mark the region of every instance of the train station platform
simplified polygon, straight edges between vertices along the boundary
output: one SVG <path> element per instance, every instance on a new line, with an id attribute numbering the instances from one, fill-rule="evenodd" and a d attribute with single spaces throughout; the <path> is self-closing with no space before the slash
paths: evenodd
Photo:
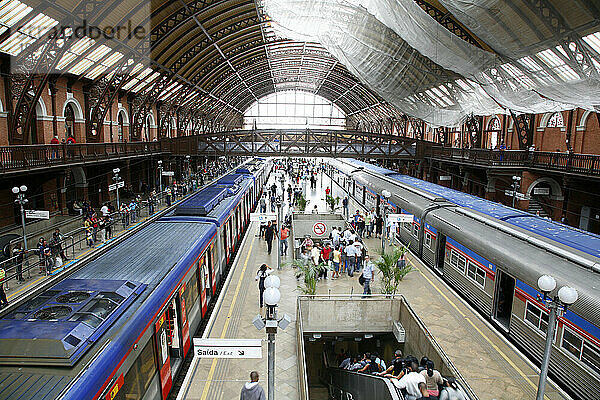
<path id="1" fill-rule="evenodd" d="M 450 288 L 414 256 L 408 257 L 415 270 L 407 275 L 400 285 L 399 292 L 407 299 L 426 327 L 479 398 L 493 400 L 535 399 L 539 371 L 510 343 L 503 337 Z M 222 299 L 206 329 L 204 337 L 211 338 L 263 339 L 263 359 L 215 359 L 207 358 L 195 360 L 184 381 L 178 399 L 200 400 L 237 399 L 243 384 L 248 381 L 250 371 L 257 370 L 260 374 L 260 385 L 267 389 L 267 365 L 266 334 L 252 326 L 252 319 L 259 313 L 258 298 L 259 293 L 255 277 L 259 265 L 264 262 L 274 267 L 278 261 L 275 246 L 272 254 L 267 254 L 266 243 L 258 238 L 258 222 L 253 222 L 231 270 L 230 280 L 223 290 Z M 282 296 L 277 313 L 292 315 L 292 324 L 284 331 L 278 330 L 276 342 L 275 396 L 279 399 L 299 399 L 298 361 L 296 355 L 298 337 L 294 328 L 296 313 L 296 299 L 299 294 L 294 270 L 284 264 L 291 259 L 283 256 L 284 268 L 275 272 L 280 278 Z M 317 295 L 363 293 L 356 274 L 353 278 L 343 275 L 340 279 L 320 281 L 317 285 Z M 307 189 L 308 211 L 316 204 L 320 210 L 325 210 L 324 191 L 327 186 L 332 188 L 334 196 L 345 196 L 344 192 L 325 175 L 320 174 L 316 190 Z M 571 399 L 551 382 L 547 386 L 545 398 L 549 400 L 564 400 Z M 372 238 L 363 240 L 373 258 L 381 247 L 381 239 Z M 379 278 L 377 274 L 371 285 L 374 294 L 379 293 Z M 360 208 L 354 200 L 350 199 L 350 213 Z"/>

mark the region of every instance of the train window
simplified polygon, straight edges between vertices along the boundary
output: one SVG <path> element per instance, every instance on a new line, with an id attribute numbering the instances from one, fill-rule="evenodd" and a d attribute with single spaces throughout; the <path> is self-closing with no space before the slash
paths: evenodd
<path id="1" fill-rule="evenodd" d="M 475 264 L 469 261 L 467 264 L 468 265 L 467 272 L 467 276 L 476 283 L 483 288 L 485 287 L 485 275 L 486 277 L 485 271 L 481 268 L 480 268 Z"/>
<path id="2" fill-rule="evenodd" d="M 413 223 L 412 232 L 413 236 L 416 238 L 418 237 L 418 233 L 419 229 L 418 225 L 414 224 Z"/>
<path id="3" fill-rule="evenodd" d="M 545 338 L 546 334 L 549 317 L 547 313 L 537 306 L 527 301 L 526 309 L 525 311 L 524 320 L 533 325 Z M 554 341 L 556 340 L 557 330 L 555 330 Z"/>
<path id="4" fill-rule="evenodd" d="M 562 347 L 575 357 L 583 362 L 597 372 L 600 373 L 600 349 L 590 343 L 565 326 L 563 333 L 561 348 Z"/>
<path id="5" fill-rule="evenodd" d="M 459 254 L 458 257 L 458 263 L 456 266 L 457 269 L 464 274 L 465 273 L 465 269 L 467 269 L 467 259 L 463 256 Z"/>
<path id="6" fill-rule="evenodd" d="M 156 363 L 154 355 L 154 341 L 150 340 L 144 348 L 137 359 L 126 374 L 124 378 L 124 384 L 119 390 L 113 400 L 133 400 L 142 399 L 152 380 L 156 372 Z"/>
<path id="7" fill-rule="evenodd" d="M 426 232 L 425 235 L 425 246 L 431 249 L 432 239 L 432 235 Z"/>
<path id="8" fill-rule="evenodd" d="M 593 346 L 586 341 L 584 342 L 582 353 L 582 361 L 583 361 L 598 373 L 600 373 L 600 351 L 597 347 Z"/>
<path id="9" fill-rule="evenodd" d="M 581 357 L 582 348 L 583 344 L 583 340 L 578 336 L 574 334 L 571 330 L 565 327 L 563 334 L 562 347 L 577 358 L 580 359 Z"/>
<path id="10" fill-rule="evenodd" d="M 188 314 L 195 302 L 198 297 L 199 292 L 198 291 L 198 273 L 196 268 L 196 270 L 186 284 L 185 293 L 184 292 L 186 309 L 188 310 Z"/>
<path id="11" fill-rule="evenodd" d="M 412 223 L 408 222 L 404 222 L 403 225 L 404 229 L 410 232 L 412 227 Z"/>
<path id="12" fill-rule="evenodd" d="M 458 268 L 458 261 L 459 255 L 456 251 L 452 250 L 451 253 L 450 260 L 450 264 L 455 267 Z"/>

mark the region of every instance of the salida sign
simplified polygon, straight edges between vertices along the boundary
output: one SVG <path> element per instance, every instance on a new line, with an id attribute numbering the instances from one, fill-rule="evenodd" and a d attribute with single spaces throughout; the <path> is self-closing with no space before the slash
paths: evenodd
<path id="1" fill-rule="evenodd" d="M 194 338 L 194 357 L 201 358 L 262 358 L 262 348 L 261 339 L 216 339 Z"/>

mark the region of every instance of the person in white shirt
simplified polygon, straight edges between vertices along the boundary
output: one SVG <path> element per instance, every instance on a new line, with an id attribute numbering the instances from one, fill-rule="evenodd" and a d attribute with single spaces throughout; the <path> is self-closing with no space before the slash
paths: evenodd
<path id="1" fill-rule="evenodd" d="M 109 212 L 109 210 L 107 204 L 104 204 L 101 208 L 100 210 L 102 214 L 103 217 L 108 216 Z"/>
<path id="2" fill-rule="evenodd" d="M 346 256 L 347 268 L 348 276 L 352 277 L 353 275 L 355 263 L 356 253 L 356 247 L 350 244 L 350 245 L 345 246 L 344 251 Z"/>
<path id="3" fill-rule="evenodd" d="M 335 248 L 339 246 L 340 238 L 340 233 L 337 229 L 337 227 L 334 227 L 331 232 L 331 236 L 333 245 L 333 248 Z"/>
<path id="4" fill-rule="evenodd" d="M 319 245 L 315 245 L 311 250 L 311 257 L 315 266 L 318 266 L 319 264 L 319 259 L 321 248 L 320 250 Z"/>
<path id="5" fill-rule="evenodd" d="M 346 229 L 343 234 L 344 239 L 348 242 L 350 243 L 350 240 L 352 233 L 349 228 L 346 228 Z"/>
<path id="6" fill-rule="evenodd" d="M 360 271 L 362 269 L 363 265 L 362 259 L 363 253 L 363 249 L 364 247 L 362 243 L 358 241 L 358 238 L 355 238 L 353 244 L 352 244 L 355 249 L 355 269 L 356 271 Z"/>
<path id="7" fill-rule="evenodd" d="M 364 279 L 364 283 L 363 298 L 367 296 L 367 295 L 371 295 L 370 282 L 372 281 L 373 277 L 373 272 L 374 266 L 372 262 L 370 260 L 368 255 L 366 255 L 365 258 L 365 265 L 363 270 L 362 275 Z"/>
<path id="8" fill-rule="evenodd" d="M 405 375 L 399 380 L 392 380 L 395 386 L 400 389 L 405 389 L 407 394 L 405 397 L 405 400 L 414 400 L 418 399 L 422 397 L 430 397 L 426 387 L 425 377 L 416 371 L 418 371 L 418 363 L 413 362 L 410 367 L 411 372 Z"/>

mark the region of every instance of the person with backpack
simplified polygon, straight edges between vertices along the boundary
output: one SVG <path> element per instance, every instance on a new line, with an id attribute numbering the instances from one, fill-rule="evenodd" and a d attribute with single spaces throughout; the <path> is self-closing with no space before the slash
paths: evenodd
<path id="1" fill-rule="evenodd" d="M 256 281 L 258 281 L 259 295 L 259 303 L 261 314 L 262 315 L 263 306 L 264 300 L 263 302 L 263 297 L 265 289 L 265 281 L 266 277 L 270 275 L 274 270 L 265 263 L 263 263 L 260 267 L 255 278 Z"/>
<path id="2" fill-rule="evenodd" d="M 363 298 L 367 296 L 367 295 L 371 295 L 370 283 L 374 277 L 373 264 L 370 260 L 368 254 L 365 257 L 365 264 L 363 269 L 362 276 L 364 280 L 363 287 L 364 287 L 363 294 Z"/>

